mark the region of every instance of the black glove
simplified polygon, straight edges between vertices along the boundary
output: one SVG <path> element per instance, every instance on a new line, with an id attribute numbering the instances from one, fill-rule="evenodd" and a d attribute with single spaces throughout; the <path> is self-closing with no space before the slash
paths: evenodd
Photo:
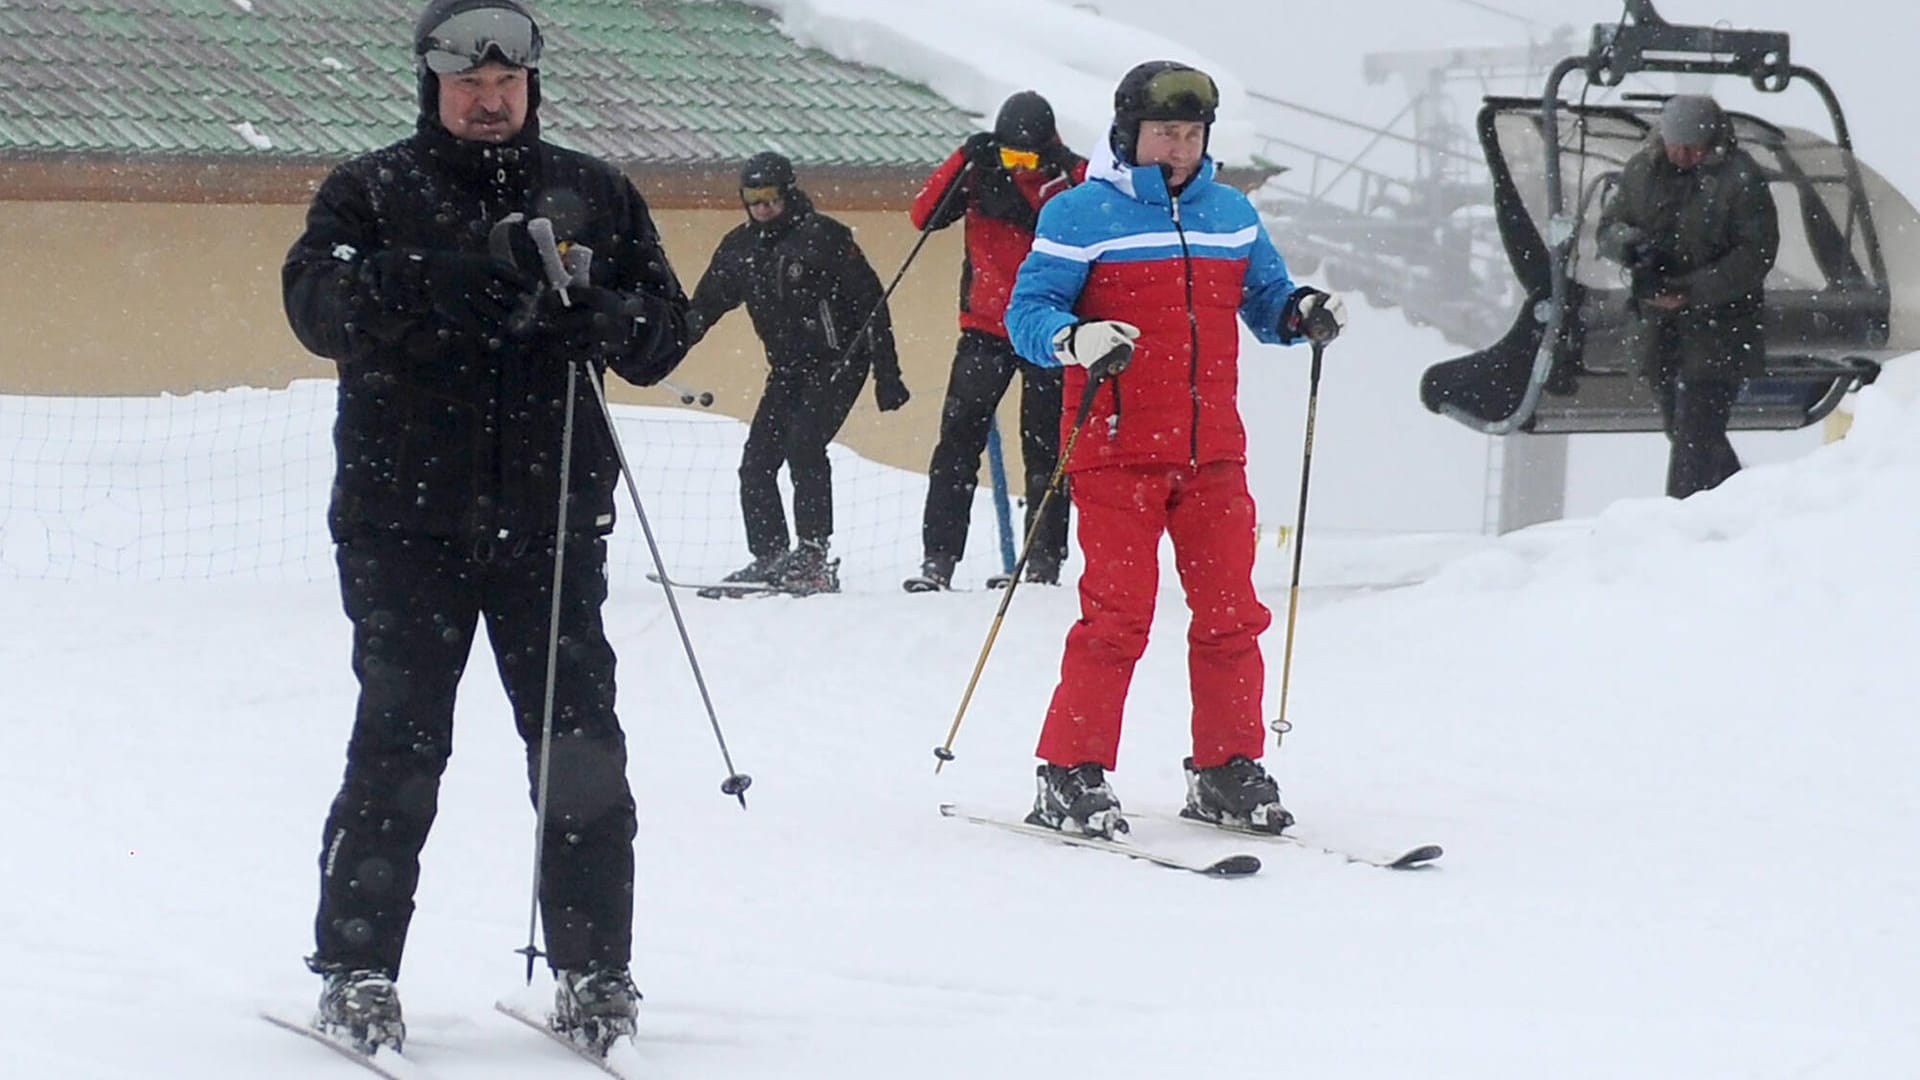
<path id="1" fill-rule="evenodd" d="M 1629 247 L 1625 264 L 1632 272 L 1665 275 L 1674 260 L 1670 254 L 1652 243 L 1643 241 Z"/>
<path id="2" fill-rule="evenodd" d="M 1049 144 L 1040 151 L 1041 168 L 1046 172 L 1070 177 L 1082 159 L 1062 143 L 1056 141 Z"/>
<path id="3" fill-rule="evenodd" d="M 966 160 L 970 161 L 978 169 L 999 168 L 999 144 L 991 132 L 976 132 L 965 140 L 961 148 Z"/>
<path id="4" fill-rule="evenodd" d="M 881 412 L 895 411 L 907 404 L 910 399 L 910 392 L 903 382 L 899 371 L 876 371 L 875 380 L 875 400 Z"/>
<path id="5" fill-rule="evenodd" d="M 614 290 L 598 286 L 573 286 L 568 291 L 569 306 L 563 304 L 557 291 L 544 290 L 535 314 L 536 331 L 548 342 L 562 351 L 562 360 L 600 358 L 628 349 L 637 337 L 646 332 L 647 322 L 643 303 Z"/>
<path id="6" fill-rule="evenodd" d="M 534 281 L 512 267 L 500 264 L 486 254 L 430 251 L 384 251 L 370 256 L 366 263 L 380 301 L 391 310 L 403 313 L 431 313 L 456 330 L 482 337 L 503 336 L 518 303 L 533 289 Z"/>
<path id="7" fill-rule="evenodd" d="M 1282 331 L 1296 338 L 1302 337 L 1324 346 L 1337 338 L 1347 321 L 1346 309 L 1342 297 L 1303 285 L 1292 293 L 1283 308 L 1280 322 Z"/>

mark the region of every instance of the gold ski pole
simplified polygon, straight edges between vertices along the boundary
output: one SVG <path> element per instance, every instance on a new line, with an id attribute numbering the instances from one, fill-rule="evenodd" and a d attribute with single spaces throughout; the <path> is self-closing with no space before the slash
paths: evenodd
<path id="1" fill-rule="evenodd" d="M 1058 491 L 1074 446 L 1091 411 L 1098 387 L 1107 379 L 1120 373 L 1131 359 L 1132 345 L 1117 346 L 1089 367 L 1088 380 L 1074 420 L 1049 483 L 1035 512 L 1012 576 L 999 604 L 944 743 L 934 750 L 937 775 L 955 756 L 952 747 L 1014 593 L 1017 588 L 1048 506 Z"/>

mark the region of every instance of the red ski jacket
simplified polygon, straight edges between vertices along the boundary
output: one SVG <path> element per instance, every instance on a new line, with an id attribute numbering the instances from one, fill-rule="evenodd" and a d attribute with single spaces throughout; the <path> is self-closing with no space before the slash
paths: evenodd
<path id="1" fill-rule="evenodd" d="M 1032 243 L 1039 210 L 1052 196 L 1085 179 L 1087 162 L 1057 144 L 1043 158 L 1041 169 L 1014 172 L 995 165 L 976 164 L 950 199 L 945 196 L 968 160 L 965 146 L 958 149 L 930 176 L 912 204 L 910 216 L 917 230 L 940 229 L 965 216 L 959 324 L 1006 339 L 1005 312 L 1017 273 Z"/>

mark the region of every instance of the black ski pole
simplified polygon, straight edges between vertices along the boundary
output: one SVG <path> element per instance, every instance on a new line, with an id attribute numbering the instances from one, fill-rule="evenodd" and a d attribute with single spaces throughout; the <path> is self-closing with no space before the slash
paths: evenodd
<path id="1" fill-rule="evenodd" d="M 969 159 L 951 181 L 921 230 L 915 244 L 889 284 L 863 321 L 858 331 L 848 340 L 848 344 L 838 362 L 837 370 L 842 369 L 851 359 L 861 340 L 886 304 L 929 238 L 954 195 L 961 190 L 964 181 L 973 168 L 973 162 Z"/>
<path id="2" fill-rule="evenodd" d="M 517 951 L 525 956 L 527 985 L 531 985 L 536 958 L 543 955 L 536 942 L 545 824 L 548 805 L 551 748 L 555 706 L 559 636 L 567 531 L 567 520 L 578 367 L 569 360 L 563 424 L 555 546 L 538 769 L 536 788 L 536 823 L 528 935 L 526 945 Z"/>
<path id="3" fill-rule="evenodd" d="M 661 552 L 640 498 L 634 478 L 616 430 L 609 403 L 600 381 L 589 374 L 589 381 L 599 402 L 624 483 L 631 500 L 681 641 L 728 774 L 721 786 L 722 793 L 738 799 L 742 809 L 746 808 L 745 792 L 752 783 L 751 777 L 738 771 L 734 765 L 703 673 L 699 663 L 669 575 L 666 570 Z"/>
<path id="4" fill-rule="evenodd" d="M 1017 589 L 1051 501 L 1059 490 L 1073 449 L 1091 411 L 1098 388 L 1107 379 L 1118 375 L 1130 362 L 1133 346 L 1127 342 L 1115 347 L 1088 368 L 1089 376 L 1073 422 L 1053 473 L 1036 509 L 1010 580 L 999 604 L 944 743 L 934 750 L 937 774 L 943 769 L 944 764 L 955 759 L 952 747 L 1014 594 Z"/>
<path id="5" fill-rule="evenodd" d="M 1293 552 L 1278 712 L 1277 718 L 1270 724 L 1276 735 L 1276 750 L 1292 726 L 1287 719 L 1287 708 L 1304 543 L 1304 528 L 1306 520 L 1318 397 L 1325 341 L 1313 340 L 1311 358 L 1299 502 L 1293 538 Z"/>
<path id="6" fill-rule="evenodd" d="M 661 552 L 643 504 L 603 386 L 596 371 L 589 369 L 587 378 L 597 400 L 622 479 L 631 501 L 658 575 L 666 592 L 667 601 L 728 774 L 721 785 L 722 793 L 737 798 L 742 808 L 746 808 L 745 792 L 753 781 L 735 768 L 683 616 L 679 608 Z M 567 299 L 563 285 L 577 277 L 585 281 L 588 272 L 585 264 L 569 271 L 562 265 L 550 226 L 542 230 L 533 230 L 530 225 L 551 283 L 561 291 L 563 301 Z M 570 369 L 569 389 L 571 394 L 573 373 Z M 570 417 L 573 403 L 570 395 L 568 405 Z"/>

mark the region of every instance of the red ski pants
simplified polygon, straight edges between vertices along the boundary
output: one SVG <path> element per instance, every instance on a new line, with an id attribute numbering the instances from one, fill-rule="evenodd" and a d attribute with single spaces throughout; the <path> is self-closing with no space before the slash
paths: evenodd
<path id="1" fill-rule="evenodd" d="M 1191 614 L 1188 641 L 1193 756 L 1197 767 L 1219 766 L 1236 754 L 1258 759 L 1265 748 L 1261 704 L 1265 669 L 1257 638 L 1271 623 L 1271 613 L 1259 600 L 1251 583 L 1256 541 L 1255 510 L 1241 462 L 1218 462 L 1197 467 L 1154 464 L 1097 468 L 1072 474 L 1071 495 L 1078 518 L 1077 534 L 1086 562 L 1079 586 L 1083 614 L 1067 634 L 1059 682 L 1049 708 L 1037 752 L 1047 762 L 1065 767 L 1090 762 L 1115 769 L 1125 700 L 1135 665 L 1147 645 L 1158 586 L 1160 537 L 1171 535 L 1177 568 Z"/>

